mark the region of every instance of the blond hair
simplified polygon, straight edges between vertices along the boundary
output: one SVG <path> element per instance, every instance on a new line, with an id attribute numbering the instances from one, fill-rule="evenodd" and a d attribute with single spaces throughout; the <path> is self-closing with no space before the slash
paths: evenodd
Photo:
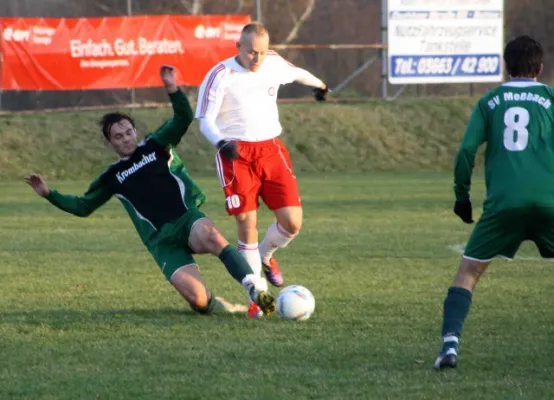
<path id="1" fill-rule="evenodd" d="M 251 22 L 243 27 L 241 34 L 241 40 L 242 40 L 248 36 L 248 35 L 253 34 L 256 36 L 266 36 L 266 34 L 269 38 L 269 34 L 267 30 L 264 25 L 260 22 Z"/>

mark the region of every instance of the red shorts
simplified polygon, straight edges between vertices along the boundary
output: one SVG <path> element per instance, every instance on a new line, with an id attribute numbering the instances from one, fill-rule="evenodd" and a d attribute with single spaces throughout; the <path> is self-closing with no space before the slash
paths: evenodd
<path id="1" fill-rule="evenodd" d="M 299 192 L 295 176 L 293 172 L 289 152 L 279 139 L 274 138 L 269 140 L 258 142 L 238 142 L 239 159 L 233 161 L 222 156 L 217 152 L 216 157 L 216 166 L 219 178 L 225 194 L 226 208 L 229 215 L 234 215 L 259 209 L 259 196 L 272 211 L 284 207 L 301 205 Z"/>

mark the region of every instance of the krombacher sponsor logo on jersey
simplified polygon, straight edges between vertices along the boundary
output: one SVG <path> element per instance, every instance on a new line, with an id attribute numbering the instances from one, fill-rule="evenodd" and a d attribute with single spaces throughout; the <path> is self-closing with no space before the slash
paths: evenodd
<path id="1" fill-rule="evenodd" d="M 156 161 L 156 155 L 154 152 L 148 155 L 143 155 L 141 161 L 133 163 L 131 167 L 125 170 L 121 171 L 116 174 L 117 180 L 118 178 L 119 183 L 123 183 L 126 178 L 133 174 L 141 168 L 146 165 L 152 162 Z"/>

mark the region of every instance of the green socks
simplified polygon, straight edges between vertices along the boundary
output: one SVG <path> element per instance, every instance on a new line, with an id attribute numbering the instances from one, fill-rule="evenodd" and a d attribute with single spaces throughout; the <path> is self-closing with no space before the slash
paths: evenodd
<path id="1" fill-rule="evenodd" d="M 247 275 L 253 276 L 253 272 L 250 266 L 243 256 L 235 248 L 228 244 L 220 253 L 219 258 L 222 262 L 231 276 L 242 285 L 244 280 Z M 215 308 L 221 308 L 219 303 L 212 294 L 209 294 L 208 304 L 206 308 L 197 308 L 193 307 L 193 310 L 201 314 L 209 314 L 213 313 Z"/>
<path id="2" fill-rule="evenodd" d="M 447 296 L 444 303 L 444 311 L 442 333 L 445 346 L 458 349 L 458 340 L 461 335 L 465 319 L 468 315 L 472 300 L 472 293 L 466 289 L 454 286 L 449 288 Z"/>
<path id="3" fill-rule="evenodd" d="M 242 284 L 244 278 L 248 275 L 253 275 L 254 273 L 248 263 L 245 259 L 239 252 L 239 251 L 232 246 L 228 245 L 220 252 L 219 258 L 222 262 L 232 277 L 240 283 Z"/>

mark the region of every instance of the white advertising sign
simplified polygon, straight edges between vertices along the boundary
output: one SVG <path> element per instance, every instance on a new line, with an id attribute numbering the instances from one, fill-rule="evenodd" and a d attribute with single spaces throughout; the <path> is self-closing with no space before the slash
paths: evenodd
<path id="1" fill-rule="evenodd" d="M 389 83 L 394 84 L 488 82 L 498 82 L 502 80 L 502 55 L 504 42 L 503 19 L 503 0 L 388 0 L 388 43 Z"/>

